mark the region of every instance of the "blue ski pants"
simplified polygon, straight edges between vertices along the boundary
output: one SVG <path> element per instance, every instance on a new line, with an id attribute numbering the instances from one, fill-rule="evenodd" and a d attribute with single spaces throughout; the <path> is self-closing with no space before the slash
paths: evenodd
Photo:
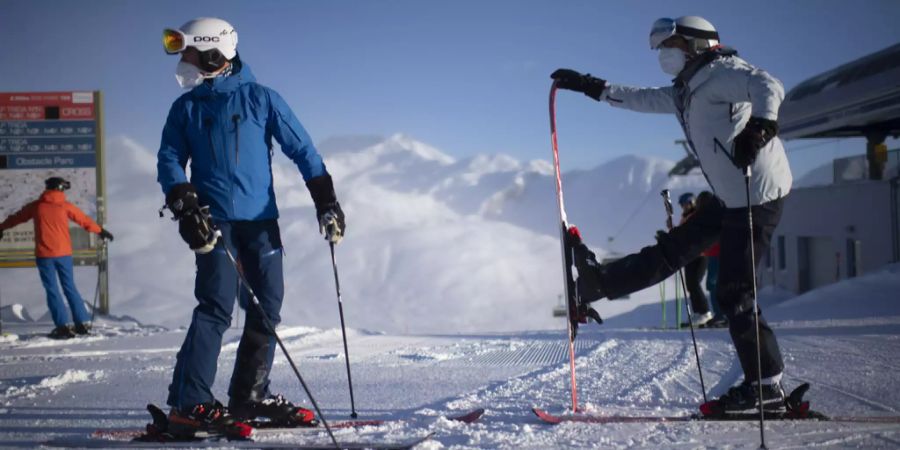
<path id="1" fill-rule="evenodd" d="M 238 349 L 229 392 L 232 402 L 263 399 L 268 395 L 268 378 L 274 356 L 276 342 L 271 331 L 267 329 L 257 307 L 251 304 L 249 293 L 242 285 L 235 266 L 228 257 L 222 245 L 226 245 L 237 260 L 239 268 L 249 283 L 267 317 L 274 327 L 280 322 L 280 312 L 284 291 L 282 258 L 283 252 L 277 220 L 237 221 L 216 223 L 222 233 L 215 248 L 209 253 L 196 255 L 195 297 L 198 303 L 193 312 L 192 321 L 177 358 L 167 403 L 175 408 L 188 409 L 197 404 L 214 401 L 211 388 L 214 383 L 223 334 L 230 325 L 235 300 L 240 294 L 240 302 L 247 310 L 245 325 Z"/>
<path id="2" fill-rule="evenodd" d="M 36 263 L 39 270 L 41 280 L 46 293 L 48 309 L 56 327 L 71 324 L 74 316 L 74 323 L 89 323 L 91 318 L 77 289 L 74 279 L 72 255 L 67 256 L 46 258 L 36 258 Z M 62 289 L 68 303 L 68 309 L 64 303 L 58 287 L 61 283 Z"/>

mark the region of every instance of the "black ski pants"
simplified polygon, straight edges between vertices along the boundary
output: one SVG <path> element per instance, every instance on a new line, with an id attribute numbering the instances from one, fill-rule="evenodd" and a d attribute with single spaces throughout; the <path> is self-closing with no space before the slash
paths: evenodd
<path id="1" fill-rule="evenodd" d="M 659 237 L 657 244 L 600 267 L 597 274 L 604 293 L 610 299 L 617 298 L 653 285 L 665 279 L 698 256 L 719 239 L 721 247 L 720 267 L 716 297 L 723 312 L 729 320 L 729 329 L 746 381 L 757 381 L 756 333 L 753 309 L 753 292 L 747 208 L 728 208 L 716 198 L 701 208 L 685 222 Z M 755 266 L 768 250 L 772 235 L 781 217 L 783 198 L 752 207 Z M 759 319 L 762 377 L 767 378 L 780 374 L 785 368 L 775 335 L 760 313 Z"/>
<path id="2" fill-rule="evenodd" d="M 692 313 L 698 315 L 704 314 L 710 311 L 708 299 L 701 285 L 704 276 L 707 270 L 707 258 L 704 256 L 699 256 L 687 264 L 684 268 L 685 284 L 690 300 Z"/>

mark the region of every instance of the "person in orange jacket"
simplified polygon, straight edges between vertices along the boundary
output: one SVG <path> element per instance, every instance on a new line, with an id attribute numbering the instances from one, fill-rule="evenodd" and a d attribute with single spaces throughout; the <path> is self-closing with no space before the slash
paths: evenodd
<path id="1" fill-rule="evenodd" d="M 48 307 L 56 327 L 48 336 L 55 339 L 66 339 L 74 337 L 76 333 L 84 335 L 90 333 L 90 316 L 76 287 L 73 274 L 72 246 L 68 222 L 73 221 L 88 231 L 97 234 L 102 238 L 113 241 L 113 234 L 101 227 L 77 207 L 67 201 L 64 192 L 72 186 L 69 182 L 59 177 L 51 177 L 45 181 L 46 190 L 42 194 L 39 199 L 29 203 L 0 224 L 0 239 L 5 230 L 30 220 L 34 220 L 36 264 L 39 270 L 41 280 L 46 292 Z M 71 312 L 71 317 L 62 300 L 57 281 L 57 275 L 61 284 Z M 70 320 L 74 317 L 74 326 Z"/>

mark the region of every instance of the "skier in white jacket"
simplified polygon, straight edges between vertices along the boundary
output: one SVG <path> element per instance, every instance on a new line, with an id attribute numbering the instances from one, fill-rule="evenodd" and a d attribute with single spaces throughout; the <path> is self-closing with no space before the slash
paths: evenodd
<path id="1" fill-rule="evenodd" d="M 575 232 L 568 235 L 569 243 L 574 249 L 582 311 L 587 311 L 587 303 L 605 297 L 616 298 L 658 283 L 698 256 L 718 239 L 721 243 L 719 284 L 716 295 L 729 321 L 729 329 L 745 376 L 744 381 L 710 404 L 714 414 L 750 411 L 758 408 L 757 348 L 748 217 L 744 169 L 749 167 L 752 175 L 749 191 L 752 208 L 755 264 L 764 256 L 781 215 L 783 200 L 790 190 L 792 177 L 783 146 L 777 135 L 777 113 L 784 96 L 783 86 L 777 79 L 739 58 L 736 51 L 720 45 L 717 31 L 708 21 L 695 15 L 673 19 L 659 19 L 654 23 L 650 36 L 650 48 L 659 50 L 659 62 L 663 71 L 675 77 L 671 86 L 652 88 L 637 88 L 608 83 L 604 80 L 567 69 L 559 69 L 551 75 L 559 88 L 576 91 L 616 107 L 642 112 L 674 114 L 681 125 L 691 149 L 716 197 L 711 201 L 698 206 L 698 211 L 686 222 L 659 236 L 657 244 L 611 263 L 601 265 Z M 780 382 L 784 366 L 774 331 L 759 316 L 763 405 L 766 410 L 785 410 L 784 393 Z"/>

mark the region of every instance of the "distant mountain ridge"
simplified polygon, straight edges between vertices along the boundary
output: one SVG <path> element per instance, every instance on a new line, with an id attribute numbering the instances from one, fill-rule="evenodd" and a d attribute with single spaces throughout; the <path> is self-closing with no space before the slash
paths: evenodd
<path id="1" fill-rule="evenodd" d="M 487 219 L 504 221 L 539 233 L 555 236 L 557 231 L 557 217 L 553 165 L 547 160 L 520 161 L 511 156 L 502 154 L 473 156 L 458 161 L 401 133 L 384 139 L 369 136 L 345 137 L 325 141 L 321 147 L 330 169 L 336 178 L 366 177 L 369 181 L 393 190 L 430 194 L 461 214 L 474 214 Z M 675 165 L 672 161 L 626 154 L 590 169 L 569 171 L 562 174 L 566 206 L 570 221 L 579 225 L 589 240 L 597 245 L 605 246 L 609 237 L 616 236 L 616 246 L 626 250 L 649 240 L 664 223 L 665 215 L 659 192 L 665 188 L 671 189 L 673 201 L 683 192 L 698 192 L 708 188 L 699 172 L 683 177 L 668 178 L 667 173 Z"/>

